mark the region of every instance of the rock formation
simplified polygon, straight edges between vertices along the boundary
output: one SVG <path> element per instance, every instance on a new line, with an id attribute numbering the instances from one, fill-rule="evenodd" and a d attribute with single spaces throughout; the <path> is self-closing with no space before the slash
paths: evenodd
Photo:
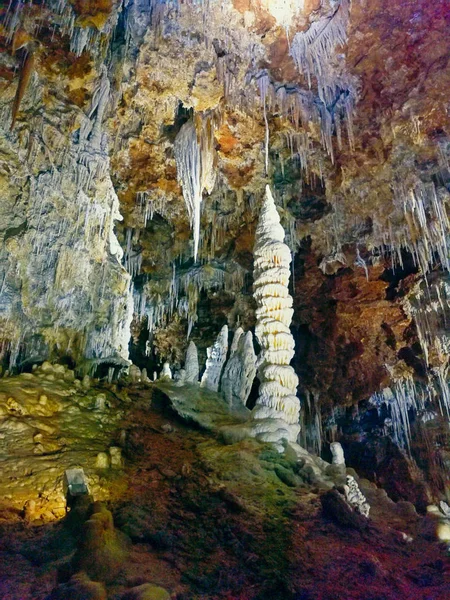
<path id="1" fill-rule="evenodd" d="M 365 497 L 361 491 L 354 477 L 348 474 L 346 480 L 346 484 L 344 487 L 345 497 L 347 501 L 354 509 L 365 517 L 369 517 L 370 507 Z"/>
<path id="2" fill-rule="evenodd" d="M 344 466 L 345 468 L 345 460 L 344 453 L 342 447 L 342 445 L 338 442 L 334 442 L 330 444 L 330 448 L 332 455 L 332 464 L 338 466 Z"/>
<path id="3" fill-rule="evenodd" d="M 244 333 L 243 329 L 238 327 L 235 332 L 230 349 L 230 356 L 224 368 L 220 385 L 221 393 L 230 406 L 245 406 L 251 390 L 256 373 L 256 356 L 254 350 L 253 339 L 253 335 L 251 331 Z"/>
<path id="4" fill-rule="evenodd" d="M 136 365 L 132 364 L 129 368 L 129 373 L 130 381 L 133 383 L 138 383 L 142 380 L 142 375 L 141 371 Z"/>
<path id="5" fill-rule="evenodd" d="M 450 112 L 449 13 L 447 0 L 265 0 L 261 2 L 124 0 L 9 0 L 0 3 L 0 521 L 25 516 L 27 524 L 65 516 L 63 481 L 65 469 L 83 468 L 92 494 L 108 501 L 115 516 L 122 490 L 133 485 L 130 470 L 140 452 L 143 468 L 136 472 L 137 505 L 145 488 L 156 502 L 139 543 L 156 547 L 163 540 L 171 554 L 164 563 L 179 564 L 174 523 L 182 528 L 191 517 L 184 503 L 197 467 L 181 432 L 156 415 L 145 432 L 139 425 L 170 396 L 177 397 L 177 408 L 190 421 L 236 432 L 238 452 L 230 447 L 192 449 L 206 464 L 223 467 L 234 456 L 230 483 L 248 452 L 263 455 L 247 479 L 259 495 L 261 467 L 279 480 L 274 505 L 289 496 L 279 485 L 296 488 L 327 483 L 320 480 L 318 470 L 336 478 L 338 487 L 345 482 L 346 462 L 360 477 L 361 493 L 369 500 L 373 520 L 385 510 L 394 529 L 398 515 L 386 500 L 381 509 L 375 481 L 394 501 L 413 501 L 420 514 L 447 499 L 450 484 Z M 259 587 L 268 563 L 256 552 L 221 561 L 223 568 L 216 570 L 213 552 L 199 570 L 188 564 L 193 543 L 179 542 L 185 547 L 181 561 L 187 587 L 197 579 L 200 590 L 184 590 L 176 575 L 171 594 L 327 597 L 335 593 L 325 584 L 315 590 L 323 572 L 345 599 L 350 580 L 355 597 L 378 597 L 392 593 L 383 588 L 366 590 L 369 580 L 385 582 L 394 572 L 409 568 L 395 595 L 412 585 L 411 598 L 425 593 L 413 582 L 428 583 L 439 562 L 434 558 L 405 567 L 395 557 L 390 571 L 383 556 L 358 566 L 371 574 L 362 584 L 333 558 L 347 553 L 342 538 L 310 554 L 325 568 L 309 564 L 304 552 L 294 552 L 273 580 L 276 592 Z M 242 537 L 227 527 L 211 540 L 223 489 L 211 489 L 215 502 L 188 499 L 209 547 L 224 549 L 231 537 L 246 545 L 261 523 Z M 369 528 L 376 543 L 380 534 L 334 490 L 327 497 L 338 524 Z M 258 366 L 259 398 L 253 411 L 244 406 L 254 373 L 251 332 Z M 148 564 L 123 578 L 128 587 L 145 584 Z M 26 594 L 19 585 L 16 597 L 44 597 L 49 590 L 30 581 Z M 16 552 L 10 563 L 31 573 L 28 550 Z M 236 333 L 226 362 L 226 336 L 215 344 L 223 323 Z M 383 548 L 397 551 L 407 541 L 396 533 Z M 345 448 L 345 463 L 338 446 L 331 446 L 335 464 L 323 466 L 331 441 Z M 406 532 L 421 555 L 423 542 L 412 525 Z M 263 191 L 268 183 L 276 199 L 281 222 Z M 321 501 L 317 494 L 310 508 L 314 527 Z M 312 578 L 284 590 L 283 583 L 297 577 Z M 137 428 L 123 429 L 131 410 Z M 304 532 L 291 531 L 294 551 Z M 209 348 L 202 388 L 197 384 Z M 105 590 L 108 597 L 123 595 L 121 588 Z M 257 440 L 273 442 L 284 457 Z M 239 512 L 240 497 L 226 499 Z M 410 525 L 420 517 L 405 509 Z M 425 592 L 440 600 L 436 585 Z M 161 462 L 173 462 L 164 476 Z"/>
<path id="6" fill-rule="evenodd" d="M 126 545 L 122 533 L 115 531 L 112 514 L 100 503 L 95 503 L 91 517 L 84 524 L 76 553 L 73 559 L 73 570 L 78 571 L 83 571 L 95 581 L 110 582 L 117 579 L 127 554 Z"/>
<path id="7" fill-rule="evenodd" d="M 228 326 L 224 325 L 217 337 L 216 341 L 213 346 L 207 349 L 207 354 L 206 367 L 201 380 L 201 386 L 216 392 L 218 391 L 222 369 L 226 360 L 228 348 Z"/>
<path id="8" fill-rule="evenodd" d="M 186 383 L 198 383 L 199 379 L 199 367 L 197 347 L 193 341 L 190 341 L 186 353 L 185 362 L 185 366 L 184 368 L 186 373 L 185 378 Z"/>
<path id="9" fill-rule="evenodd" d="M 163 365 L 162 372 L 161 370 L 160 377 L 161 379 L 172 380 L 172 372 L 170 366 L 168 362 L 165 362 Z"/>
<path id="10" fill-rule="evenodd" d="M 258 439 L 279 443 L 284 439 L 295 443 L 300 430 L 299 419 L 300 404 L 296 394 L 298 379 L 290 363 L 294 355 L 294 340 L 289 328 L 293 316 L 292 299 L 288 290 L 290 271 L 291 253 L 284 241 L 285 234 L 269 186 L 266 186 L 266 194 L 256 230 L 254 253 L 254 297 L 257 304 L 255 334 L 261 346 L 261 352 L 258 358 L 258 374 L 260 381 L 259 395 L 252 416 L 255 422 L 255 433 Z"/>

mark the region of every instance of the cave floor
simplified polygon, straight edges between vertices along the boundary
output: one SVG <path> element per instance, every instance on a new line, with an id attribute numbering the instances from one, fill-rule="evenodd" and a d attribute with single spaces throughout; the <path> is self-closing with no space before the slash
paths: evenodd
<path id="1" fill-rule="evenodd" d="M 255 600 L 259 599 L 346 600 L 447 600 L 450 596 L 450 566 L 445 547 L 418 533 L 421 520 L 403 505 L 398 507 L 374 489 L 371 498 L 373 519 L 367 528 L 344 527 L 323 515 L 320 499 L 323 489 L 307 483 L 293 485 L 289 476 L 292 466 L 270 448 L 250 440 L 226 446 L 209 433 L 182 422 L 169 408 L 162 393 L 151 386 L 138 385 L 126 390 L 129 398 L 120 418 L 108 431 L 111 445 L 121 444 L 125 463 L 124 469 L 110 474 L 99 474 L 108 507 L 113 513 L 115 527 L 127 536 L 128 555 L 106 588 L 109 600 L 119 600 L 127 589 L 145 582 L 155 583 L 170 591 L 177 600 Z M 80 528 L 68 517 L 51 522 L 27 520 L 2 513 L 0 524 L 0 597 L 4 600 L 43 600 L 58 583 L 68 577 L 68 566 L 76 548 Z M 408 542 L 402 532 L 414 539 Z"/>

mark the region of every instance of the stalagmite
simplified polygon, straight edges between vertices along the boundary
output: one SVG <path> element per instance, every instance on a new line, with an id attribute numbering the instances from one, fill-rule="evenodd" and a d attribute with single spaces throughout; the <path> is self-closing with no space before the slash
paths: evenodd
<path id="1" fill-rule="evenodd" d="M 172 374 L 169 363 L 167 362 L 166 361 L 163 365 L 163 367 L 160 375 L 160 379 L 164 379 L 171 380 L 172 378 Z"/>
<path id="2" fill-rule="evenodd" d="M 130 381 L 133 383 L 139 383 L 141 380 L 142 375 L 140 369 L 136 365 L 132 364 L 131 364 L 129 368 L 129 373 Z"/>
<path id="3" fill-rule="evenodd" d="M 235 331 L 234 333 L 232 342 L 230 348 L 230 355 L 229 360 L 227 364 L 227 366 L 230 360 L 237 351 L 239 346 L 239 343 L 241 338 L 245 331 L 241 328 L 243 327 L 238 327 Z"/>
<path id="4" fill-rule="evenodd" d="M 330 444 L 330 448 L 332 455 L 332 464 L 334 465 L 341 466 L 345 466 L 345 459 L 343 449 L 340 443 L 338 442 L 334 442 Z"/>
<path id="5" fill-rule="evenodd" d="M 217 392 L 219 388 L 220 377 L 222 372 L 222 369 L 226 359 L 228 348 L 228 329 L 227 325 L 224 325 L 221 330 L 214 345 L 207 349 L 207 354 L 206 369 L 201 380 L 201 386 L 211 390 Z"/>
<path id="6" fill-rule="evenodd" d="M 181 370 L 176 371 L 173 378 L 177 386 L 182 387 L 186 382 L 186 371 L 183 369 L 179 369 Z"/>
<path id="7" fill-rule="evenodd" d="M 198 383 L 199 379 L 199 368 L 197 347 L 193 341 L 190 341 L 186 352 L 185 367 L 185 383 Z"/>
<path id="8" fill-rule="evenodd" d="M 290 363 L 294 355 L 294 341 L 289 329 L 293 313 L 292 298 L 288 293 L 289 267 L 291 260 L 291 253 L 284 241 L 284 231 L 269 186 L 266 186 L 266 196 L 257 226 L 254 253 L 254 296 L 257 304 L 255 333 L 261 346 L 261 353 L 258 359 L 258 373 L 261 384 L 255 408 L 252 412 L 253 426 L 252 434 L 260 440 L 274 442 L 280 447 L 283 439 L 295 443 L 300 430 L 299 421 L 300 404 L 296 394 L 298 379 Z"/>
<path id="9" fill-rule="evenodd" d="M 230 356 L 225 366 L 221 381 L 221 390 L 222 394 L 230 406 L 245 405 L 249 396 L 256 373 L 256 357 L 253 345 L 253 336 L 251 331 L 244 334 L 242 328 L 238 328 L 235 332 L 230 351 Z"/>

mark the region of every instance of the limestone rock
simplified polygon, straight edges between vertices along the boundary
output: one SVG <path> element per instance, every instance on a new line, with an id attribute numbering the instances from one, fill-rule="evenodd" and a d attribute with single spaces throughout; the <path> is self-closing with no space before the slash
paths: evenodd
<path id="1" fill-rule="evenodd" d="M 294 355 L 294 340 L 289 328 L 293 314 L 292 299 L 288 291 L 290 271 L 291 253 L 284 241 L 285 236 L 270 188 L 266 185 L 266 196 L 260 215 L 256 232 L 254 252 L 254 297 L 257 303 L 255 332 L 261 347 L 261 353 L 258 359 L 258 373 L 261 384 L 256 405 L 252 413 L 254 435 L 262 441 L 273 442 L 282 450 L 282 439 L 295 442 L 300 431 L 299 420 L 300 403 L 296 395 L 298 379 L 290 363 Z"/>
<path id="2" fill-rule="evenodd" d="M 95 410 L 102 411 L 104 411 L 106 407 L 106 395 L 102 393 L 101 393 L 96 396 L 95 401 Z"/>
<path id="3" fill-rule="evenodd" d="M 121 537 L 114 529 L 112 514 L 103 505 L 94 503 L 94 512 L 89 520 L 85 522 L 77 551 L 73 560 L 73 568 L 84 571 L 95 581 L 108 582 L 114 581 L 120 573 L 127 554 L 125 544 Z"/>
<path id="4" fill-rule="evenodd" d="M 225 364 L 228 348 L 228 326 L 224 325 L 221 330 L 214 345 L 207 349 L 207 355 L 206 368 L 201 380 L 201 387 L 205 387 L 210 390 L 217 392 L 219 388 L 220 379 L 224 362 Z"/>
<path id="5" fill-rule="evenodd" d="M 185 365 L 185 370 L 186 374 L 185 379 L 186 383 L 198 383 L 199 379 L 199 368 L 197 347 L 193 341 L 190 341 L 186 352 Z"/>
<path id="6" fill-rule="evenodd" d="M 166 379 L 171 380 L 172 378 L 172 372 L 170 368 L 170 366 L 168 362 L 163 363 L 163 367 L 160 376 L 161 379 Z"/>
<path id="7" fill-rule="evenodd" d="M 117 447 L 113 446 L 109 448 L 109 452 L 111 461 L 111 467 L 114 468 L 119 469 L 123 468 L 123 460 L 121 452 L 122 452 L 120 447 Z"/>
<path id="8" fill-rule="evenodd" d="M 111 461 L 110 455 L 109 455 L 105 452 L 99 452 L 97 455 L 96 460 L 95 467 L 99 469 L 106 469 L 110 467 Z"/>
<path id="9" fill-rule="evenodd" d="M 334 520 L 344 527 L 349 527 L 361 530 L 366 529 L 368 525 L 368 520 L 358 513 L 352 510 L 352 509 L 346 501 L 343 495 L 339 493 L 335 488 L 327 492 L 320 497 L 323 511 L 325 515 Z"/>
<path id="10" fill-rule="evenodd" d="M 136 365 L 132 364 L 129 368 L 129 376 L 132 384 L 139 383 L 141 380 L 142 376 L 141 371 Z"/>
<path id="11" fill-rule="evenodd" d="M 245 405 L 249 396 L 256 373 L 256 357 L 253 344 L 253 333 L 250 331 L 245 334 L 241 328 L 238 328 L 235 333 L 230 351 L 230 356 L 225 366 L 221 380 L 221 391 L 223 396 L 230 406 Z"/>

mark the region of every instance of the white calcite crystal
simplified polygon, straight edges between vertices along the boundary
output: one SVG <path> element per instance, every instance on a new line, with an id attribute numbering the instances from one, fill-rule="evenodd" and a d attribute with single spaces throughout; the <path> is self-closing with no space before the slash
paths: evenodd
<path id="1" fill-rule="evenodd" d="M 231 406 L 245 405 L 249 396 L 256 373 L 256 357 L 253 344 L 253 335 L 250 331 L 245 334 L 242 328 L 239 327 L 235 332 L 230 350 L 230 356 L 225 366 L 221 381 L 221 390 L 222 394 L 229 404 Z"/>
<path id="2" fill-rule="evenodd" d="M 186 352 L 185 365 L 185 373 L 186 371 L 185 380 L 186 383 L 198 383 L 199 379 L 199 370 L 198 353 L 197 348 L 194 342 L 190 341 Z"/>
<path id="3" fill-rule="evenodd" d="M 261 351 L 258 361 L 258 374 L 261 384 L 256 405 L 252 412 L 253 424 L 253 433 L 258 439 L 275 443 L 280 446 L 282 439 L 295 443 L 300 430 L 299 419 L 300 404 L 296 394 L 298 379 L 290 363 L 294 355 L 294 340 L 289 328 L 293 314 L 293 300 L 288 291 L 290 272 L 291 253 L 284 241 L 285 234 L 269 186 L 266 186 L 266 195 L 257 227 L 254 254 L 254 297 L 257 304 L 255 333 L 261 347 Z"/>
<path id="4" fill-rule="evenodd" d="M 346 481 L 348 481 L 344 487 L 345 497 L 349 505 L 357 512 L 368 518 L 369 517 L 370 507 L 365 497 L 361 491 L 356 481 L 353 476 L 347 475 Z"/>
<path id="5" fill-rule="evenodd" d="M 207 355 L 206 368 L 201 380 L 201 386 L 211 390 L 217 392 L 219 388 L 219 384 L 222 371 L 227 356 L 228 346 L 228 326 L 224 325 L 221 330 L 214 345 L 207 349 Z"/>

